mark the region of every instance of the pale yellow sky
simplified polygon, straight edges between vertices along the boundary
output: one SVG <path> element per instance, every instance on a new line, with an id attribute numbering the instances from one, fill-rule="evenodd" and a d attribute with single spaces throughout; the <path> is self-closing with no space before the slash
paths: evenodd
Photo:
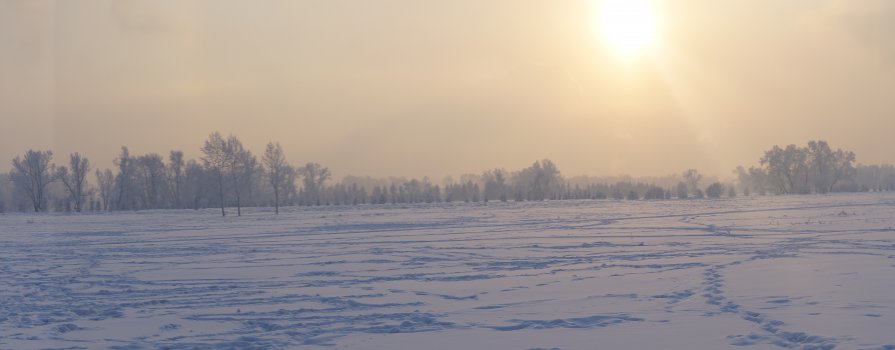
<path id="1" fill-rule="evenodd" d="M 769 146 L 824 138 L 834 146 L 854 150 L 862 163 L 895 163 L 895 34 L 895 0 L 691 0 L 655 1 L 662 24 L 652 52 L 628 59 L 619 58 L 595 32 L 597 1 L 473 0 L 435 1 L 405 0 L 373 1 L 173 1 L 90 1 L 0 0 L 0 165 L 28 148 L 53 148 L 58 161 L 76 149 L 106 168 L 122 144 L 138 154 L 181 149 L 193 158 L 209 132 L 233 133 L 258 154 L 269 139 L 281 142 L 293 164 L 315 161 L 331 167 L 335 174 L 429 176 L 435 179 L 497 167 L 519 169 L 542 157 L 554 160 L 565 175 L 661 175 L 695 167 L 708 174 L 727 176 L 736 165 L 754 163 Z"/>

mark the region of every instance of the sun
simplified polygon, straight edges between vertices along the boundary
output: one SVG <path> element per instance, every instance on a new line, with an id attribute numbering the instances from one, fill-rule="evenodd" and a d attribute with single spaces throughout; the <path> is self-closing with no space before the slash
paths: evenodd
<path id="1" fill-rule="evenodd" d="M 654 46 L 658 33 L 658 20 L 656 11 L 653 1 L 649 0 L 600 0 L 597 10 L 595 30 L 600 38 L 607 43 L 610 48 L 618 54 L 627 58 L 638 56 L 648 51 Z"/>

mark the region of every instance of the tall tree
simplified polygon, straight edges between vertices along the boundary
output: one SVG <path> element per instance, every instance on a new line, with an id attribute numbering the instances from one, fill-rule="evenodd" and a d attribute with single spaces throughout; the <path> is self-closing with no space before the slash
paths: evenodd
<path id="1" fill-rule="evenodd" d="M 856 170 L 854 164 L 856 157 L 854 152 L 837 149 L 833 154 L 832 159 L 832 181 L 830 181 L 828 191 L 833 191 L 835 187 L 839 182 L 854 178 L 856 174 Z"/>
<path id="2" fill-rule="evenodd" d="M 132 194 L 131 187 L 132 189 L 133 161 L 126 146 L 122 146 L 120 155 L 115 159 L 114 163 L 118 168 L 118 173 L 116 176 L 117 192 L 116 209 L 119 210 L 125 209 L 129 207 L 133 207 Z M 126 201 L 130 201 L 131 205 L 126 205 Z"/>
<path id="3" fill-rule="evenodd" d="M 11 178 L 22 190 L 26 192 L 30 199 L 35 212 L 39 212 L 46 211 L 46 188 L 53 179 L 52 151 L 40 151 L 28 150 L 23 157 L 17 156 L 13 161 L 14 168 L 11 174 Z"/>
<path id="4" fill-rule="evenodd" d="M 308 163 L 297 171 L 303 176 L 304 193 L 306 197 L 305 204 L 310 205 L 321 205 L 321 191 L 325 182 L 329 179 L 331 175 L 329 169 L 317 163 Z"/>
<path id="5" fill-rule="evenodd" d="M 812 180 L 815 192 L 821 193 L 830 192 L 833 179 L 833 161 L 834 155 L 832 150 L 826 141 L 815 141 L 813 140 L 808 142 L 807 155 L 807 159 L 809 163 L 808 167 L 811 171 Z"/>
<path id="6" fill-rule="evenodd" d="M 70 155 L 70 169 L 64 166 L 59 167 L 56 172 L 56 178 L 62 182 L 73 204 L 76 212 L 81 212 L 83 203 L 88 195 L 87 186 L 87 175 L 90 170 L 89 160 L 76 152 Z"/>
<path id="7" fill-rule="evenodd" d="M 240 188 L 247 184 L 251 184 L 251 177 L 256 170 L 257 164 L 257 160 L 253 154 L 248 150 L 244 148 L 240 140 L 232 135 L 227 138 L 224 145 L 226 160 L 225 166 L 231 178 L 233 185 L 237 208 L 237 215 L 241 217 L 241 193 Z"/>
<path id="8" fill-rule="evenodd" d="M 689 195 L 689 188 L 687 184 L 685 182 L 681 181 L 676 186 L 676 190 L 677 198 L 680 199 L 688 199 Z"/>
<path id="9" fill-rule="evenodd" d="M 555 164 L 548 159 L 536 161 L 529 167 L 521 170 L 514 174 L 514 179 L 518 199 L 535 200 L 541 200 L 554 198 L 562 187 L 562 179 L 559 171 Z M 468 183 L 466 187 L 472 189 L 472 183 Z"/>
<path id="10" fill-rule="evenodd" d="M 507 180 L 507 174 L 506 170 L 500 169 L 496 169 L 492 170 L 486 171 L 482 174 L 482 179 L 484 183 L 484 192 L 483 194 L 484 200 L 497 200 L 506 201 L 508 189 L 506 184 Z"/>
<path id="11" fill-rule="evenodd" d="M 290 174 L 295 172 L 288 163 L 285 158 L 282 148 L 278 142 L 275 144 L 270 141 L 267 145 L 263 159 L 263 163 L 267 171 L 268 179 L 274 193 L 275 214 L 279 214 L 280 192 L 284 185 L 285 181 L 290 178 Z"/>
<path id="12" fill-rule="evenodd" d="M 111 210 L 111 203 L 115 187 L 114 178 L 111 170 L 107 169 L 103 171 L 98 169 L 94 172 L 97 179 L 97 186 L 102 204 L 102 208 L 105 212 Z"/>
<path id="13" fill-rule="evenodd" d="M 808 163 L 808 149 L 789 144 L 785 149 L 775 145 L 771 150 L 765 152 L 765 156 L 761 158 L 760 163 L 766 167 L 768 176 L 777 189 L 777 192 L 782 194 L 795 193 L 803 193 L 810 192 L 809 179 L 810 173 Z"/>
<path id="14" fill-rule="evenodd" d="M 172 203 L 175 208 L 179 209 L 183 208 L 183 188 L 185 165 L 182 151 L 171 151 L 169 155 L 168 174 L 170 186 L 169 187 L 172 199 Z"/>
<path id="15" fill-rule="evenodd" d="M 688 187 L 689 192 L 695 196 L 699 187 L 699 183 L 703 176 L 695 169 L 688 169 L 682 173 L 683 182 L 684 181 Z"/>
<path id="16" fill-rule="evenodd" d="M 775 144 L 770 150 L 766 151 L 764 155 L 760 160 L 760 164 L 765 167 L 767 173 L 770 181 L 772 182 L 776 192 L 780 194 L 784 194 L 788 193 L 788 184 L 792 182 L 786 180 L 790 177 L 788 168 L 784 162 L 784 150 Z"/>
<path id="17" fill-rule="evenodd" d="M 191 159 L 186 164 L 184 174 L 184 186 L 183 193 L 189 199 L 191 207 L 196 210 L 203 206 L 203 203 L 209 203 L 210 199 L 208 195 L 209 185 L 213 185 L 216 175 L 208 171 L 196 161 Z"/>
<path id="18" fill-rule="evenodd" d="M 785 164 L 789 170 L 790 192 L 797 193 L 810 193 L 809 179 L 810 173 L 808 163 L 808 152 L 806 148 L 795 146 L 797 145 L 788 145 L 784 151 Z"/>
<path id="19" fill-rule="evenodd" d="M 746 178 L 761 186 L 755 186 L 762 190 L 767 187 L 772 187 L 778 194 L 801 193 L 823 193 L 835 190 L 837 185 L 844 182 L 849 186 L 855 187 L 855 156 L 853 152 L 838 149 L 834 150 L 824 141 L 810 141 L 806 148 L 789 144 L 785 149 L 775 145 L 772 149 L 768 150 L 760 160 L 763 169 L 754 169 L 750 167 L 748 175 L 742 169 L 738 170 L 741 179 Z"/>
<path id="20" fill-rule="evenodd" d="M 227 141 L 223 138 L 219 132 L 214 132 L 209 136 L 201 150 L 205 156 L 201 158 L 206 169 L 213 172 L 218 181 L 219 194 L 222 216 L 226 216 L 224 196 L 224 177 L 225 171 L 230 161 L 227 148 Z"/>
<path id="21" fill-rule="evenodd" d="M 163 195 L 165 194 L 166 178 L 166 170 L 163 159 L 159 154 L 152 153 L 136 157 L 134 161 L 135 170 L 134 175 L 139 191 L 138 191 L 141 207 L 154 209 L 163 208 Z"/>
<path id="22" fill-rule="evenodd" d="M 720 197 L 723 192 L 723 185 L 722 185 L 718 182 L 714 182 L 706 188 L 705 193 L 705 194 L 708 198 L 712 198 L 715 199 L 720 198 Z"/>

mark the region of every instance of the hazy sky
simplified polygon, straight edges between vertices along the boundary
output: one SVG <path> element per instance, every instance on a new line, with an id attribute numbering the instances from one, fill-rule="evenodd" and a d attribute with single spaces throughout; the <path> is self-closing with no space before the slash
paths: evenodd
<path id="1" fill-rule="evenodd" d="M 827 139 L 832 146 L 855 150 L 861 163 L 895 163 L 895 0 L 674 0 L 656 2 L 661 23 L 656 46 L 648 55 L 624 59 L 615 54 L 594 30 L 599 18 L 597 1 L 483 0 L 157 1 L 88 1 L 0 0 L 0 163 L 5 171 L 11 158 L 29 148 L 53 148 L 59 161 L 76 149 L 106 168 L 123 144 L 137 154 L 183 149 L 189 157 L 198 157 L 201 144 L 210 132 L 233 133 L 258 154 L 268 140 L 281 141 L 292 163 L 315 161 L 328 166 L 339 176 L 348 174 L 428 176 L 438 178 L 497 167 L 515 170 L 543 157 L 554 160 L 565 175 L 662 175 L 692 167 L 726 177 L 737 164 L 752 164 L 772 144 L 804 143 L 810 139 Z"/>

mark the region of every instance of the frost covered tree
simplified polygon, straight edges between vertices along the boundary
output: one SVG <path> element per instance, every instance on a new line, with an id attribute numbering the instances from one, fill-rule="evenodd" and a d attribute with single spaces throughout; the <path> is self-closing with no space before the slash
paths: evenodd
<path id="1" fill-rule="evenodd" d="M 114 176 L 111 170 L 107 169 L 103 171 L 96 169 L 95 174 L 97 181 L 97 187 L 100 198 L 103 212 L 111 210 L 111 206 L 114 190 L 115 192 L 115 183 Z"/>
<path id="2" fill-rule="evenodd" d="M 115 206 L 117 210 L 132 209 L 137 209 L 134 207 L 133 192 L 133 172 L 134 168 L 133 163 L 133 159 L 130 155 L 128 148 L 123 146 L 119 155 L 114 161 L 114 163 L 118 169 L 118 173 L 116 176 L 117 198 Z"/>
<path id="3" fill-rule="evenodd" d="M 562 178 L 558 169 L 554 163 L 548 159 L 540 161 L 536 161 L 529 167 L 521 170 L 514 175 L 514 179 L 517 195 L 526 200 L 542 200 L 554 198 L 556 193 L 562 190 Z"/>
<path id="4" fill-rule="evenodd" d="M 290 176 L 294 171 L 285 158 L 283 150 L 279 143 L 268 142 L 267 146 L 262 160 L 267 172 L 268 181 L 273 191 L 274 197 L 275 214 L 279 214 L 280 194 L 285 185 L 285 182 L 291 178 L 294 179 L 294 175 Z"/>
<path id="5" fill-rule="evenodd" d="M 283 186 L 280 191 L 284 202 L 290 205 L 294 205 L 296 200 L 298 199 L 298 188 L 296 184 L 298 176 L 299 176 L 298 172 L 294 167 L 290 165 L 286 174 L 285 179 L 282 184 Z"/>
<path id="6" fill-rule="evenodd" d="M 824 141 L 810 141 L 806 148 L 792 145 L 782 148 L 776 145 L 766 152 L 760 160 L 763 174 L 750 168 L 748 177 L 742 169 L 737 169 L 742 184 L 744 177 L 754 181 L 764 176 L 765 186 L 780 194 L 801 193 L 824 193 L 834 191 L 839 184 L 846 183 L 853 184 L 855 172 L 855 156 L 853 152 L 838 149 L 834 150 Z"/>
<path id="7" fill-rule="evenodd" d="M 715 199 L 720 198 L 722 193 L 723 193 L 723 188 L 722 184 L 718 182 L 715 182 L 711 184 L 705 189 L 705 194 L 708 198 L 712 198 Z"/>
<path id="8" fill-rule="evenodd" d="M 39 212 L 46 211 L 46 191 L 47 187 L 53 180 L 53 176 L 52 151 L 42 151 L 28 150 L 24 156 L 18 156 L 13 159 L 13 170 L 10 174 L 11 180 L 21 189 L 26 193 L 31 201 L 34 212 Z"/>
<path id="9" fill-rule="evenodd" d="M 185 166 L 185 162 L 182 151 L 171 151 L 169 155 L 168 170 L 168 178 L 171 200 L 173 207 L 179 209 L 183 208 L 183 187 Z"/>
<path id="10" fill-rule="evenodd" d="M 738 166 L 735 172 L 737 175 L 737 180 L 741 189 L 743 194 L 747 196 L 754 192 L 764 196 L 769 189 L 769 182 L 767 172 L 762 168 L 757 168 L 751 165 L 748 170 L 742 166 Z"/>
<path id="11" fill-rule="evenodd" d="M 73 203 L 75 212 L 81 212 L 83 204 L 89 194 L 88 192 L 87 175 L 90 171 L 90 164 L 88 159 L 76 152 L 70 155 L 69 167 L 63 166 L 59 167 L 56 172 L 56 178 L 62 182 L 68 195 L 70 200 Z"/>
<path id="12" fill-rule="evenodd" d="M 224 180 L 225 172 L 230 162 L 229 154 L 227 148 L 227 142 L 218 132 L 214 132 L 209 136 L 201 150 L 205 154 L 201 158 L 206 169 L 214 174 L 215 178 L 217 179 L 218 191 L 222 216 L 226 216 L 224 196 Z"/>
<path id="13" fill-rule="evenodd" d="M 251 183 L 251 179 L 257 168 L 257 160 L 250 150 L 245 149 L 239 139 L 231 135 L 224 143 L 225 154 L 226 160 L 225 167 L 229 174 L 233 185 L 237 209 L 237 215 L 241 217 L 241 193 L 240 189 Z"/>
<path id="14" fill-rule="evenodd" d="M 676 185 L 676 194 L 678 199 L 687 199 L 689 196 L 689 189 L 686 183 L 682 181 Z"/>
<path id="15" fill-rule="evenodd" d="M 304 204 L 309 205 L 321 205 L 321 193 L 325 183 L 331 176 L 329 169 L 320 165 L 321 164 L 311 162 L 298 169 L 298 173 L 302 176 L 303 180 Z M 392 188 L 392 192 L 393 196 L 396 195 L 397 189 L 393 183 Z M 397 198 L 393 197 L 393 204 Z"/>
<path id="16" fill-rule="evenodd" d="M 854 175 L 854 166 L 855 156 L 853 152 L 838 149 L 834 151 L 826 141 L 810 141 L 806 150 L 808 162 L 808 167 L 811 171 L 812 183 L 816 193 L 822 193 L 831 192 L 839 182 L 848 179 Z"/>
<path id="17" fill-rule="evenodd" d="M 140 208 L 148 209 L 163 208 L 163 196 L 166 192 L 166 168 L 162 157 L 157 154 L 153 153 L 140 156 L 134 158 L 134 178 L 137 190 L 137 196 L 139 199 Z"/>
<path id="18" fill-rule="evenodd" d="M 203 207 L 207 207 L 216 203 L 212 202 L 216 193 L 214 184 L 218 178 L 216 173 L 211 172 L 201 165 L 196 161 L 191 159 L 186 164 L 184 174 L 184 185 L 183 192 L 185 200 L 188 200 L 192 208 L 197 210 Z"/>
<path id="19" fill-rule="evenodd" d="M 879 192 L 884 191 L 891 191 L 895 190 L 895 166 L 886 164 L 882 165 L 860 165 L 855 168 L 855 174 L 856 190 Z"/>
<path id="20" fill-rule="evenodd" d="M 482 178 L 484 186 L 483 200 L 487 201 L 490 200 L 500 200 L 504 202 L 507 200 L 509 189 L 507 182 L 508 178 L 507 171 L 503 169 L 494 169 L 483 173 Z"/>
<path id="21" fill-rule="evenodd" d="M 838 149 L 833 153 L 832 162 L 832 181 L 830 181 L 828 191 L 833 191 L 840 182 L 845 182 L 854 179 L 856 173 L 856 169 L 854 165 L 856 156 L 855 156 L 854 152 Z"/>
<path id="22" fill-rule="evenodd" d="M 809 174 L 807 162 L 808 156 L 807 150 L 792 144 L 783 149 L 776 145 L 770 150 L 765 152 L 764 156 L 760 161 L 761 165 L 765 166 L 767 173 L 777 192 L 782 194 L 795 193 L 806 193 L 810 190 L 808 184 Z"/>
<path id="23" fill-rule="evenodd" d="M 10 181 L 8 178 L 8 174 L 0 173 L 0 213 L 6 212 L 7 208 L 7 200 L 9 197 L 9 192 L 5 187 Z"/>
<path id="24" fill-rule="evenodd" d="M 688 169 L 682 173 L 682 177 L 685 184 L 687 185 L 689 192 L 695 196 L 699 187 L 699 183 L 703 176 L 695 169 Z"/>
<path id="25" fill-rule="evenodd" d="M 833 179 L 833 161 L 834 155 L 832 150 L 826 141 L 815 141 L 813 140 L 808 142 L 807 153 L 807 159 L 809 163 L 809 168 L 811 172 L 812 182 L 815 192 L 820 193 L 830 192 Z"/>
<path id="26" fill-rule="evenodd" d="M 666 196 L 666 192 L 663 188 L 656 186 L 649 186 L 643 197 L 644 200 L 655 200 L 664 199 Z"/>
<path id="27" fill-rule="evenodd" d="M 782 194 L 788 193 L 792 183 L 789 166 L 784 161 L 784 150 L 776 145 L 770 150 L 766 151 L 764 156 L 760 159 L 760 163 L 766 170 L 770 181 L 776 192 Z"/>

